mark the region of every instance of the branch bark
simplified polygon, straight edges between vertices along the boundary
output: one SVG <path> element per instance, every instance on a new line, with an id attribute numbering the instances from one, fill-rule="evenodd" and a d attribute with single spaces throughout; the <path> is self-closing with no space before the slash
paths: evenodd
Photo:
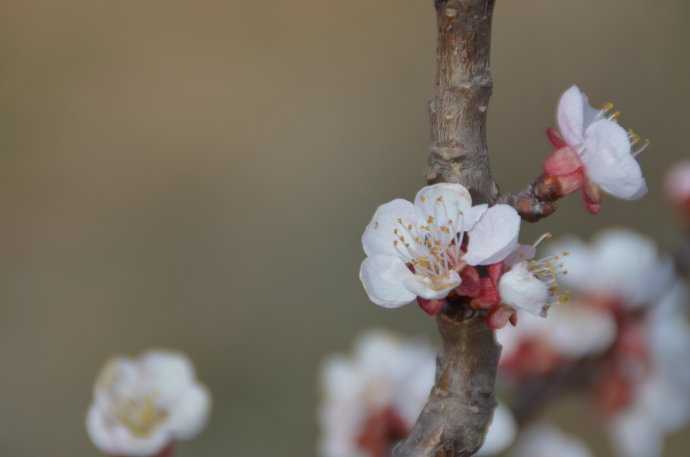
<path id="1" fill-rule="evenodd" d="M 469 190 L 476 202 L 495 202 L 499 190 L 491 176 L 486 138 L 486 118 L 492 87 L 489 58 L 490 54 L 491 26 L 495 0 L 435 0 L 438 32 L 435 92 L 430 104 L 431 140 L 427 178 L 428 183 L 449 182 L 462 184 Z M 465 307 L 455 305 L 440 315 L 437 320 L 444 347 L 438 358 L 436 382 L 428 401 L 410 435 L 393 449 L 393 457 L 470 457 L 481 447 L 496 404 L 494 393 L 497 368 L 500 350 L 493 333 L 480 318 Z"/>

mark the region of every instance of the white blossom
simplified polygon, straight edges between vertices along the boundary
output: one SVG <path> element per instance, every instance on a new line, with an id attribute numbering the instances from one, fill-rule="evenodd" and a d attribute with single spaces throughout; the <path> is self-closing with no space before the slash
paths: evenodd
<path id="1" fill-rule="evenodd" d="M 675 275 L 671 258 L 660 255 L 653 241 L 632 231 L 625 229 L 609 229 L 599 234 L 589 245 L 574 238 L 565 239 L 559 243 L 552 243 L 551 247 L 556 252 L 567 251 L 569 254 L 563 261 L 568 274 L 562 278 L 562 283 L 575 294 L 601 297 L 617 301 L 626 308 L 633 308 L 654 303 L 672 282 Z"/>
<path id="2" fill-rule="evenodd" d="M 483 444 L 479 451 L 477 452 L 476 456 L 491 456 L 499 454 L 509 447 L 513 442 L 517 434 L 517 425 L 510 409 L 503 404 L 499 402 L 495 410 Z"/>
<path id="3" fill-rule="evenodd" d="M 647 187 L 636 156 L 648 145 L 648 141 L 639 149 L 633 152 L 631 148 L 641 140 L 633 131 L 626 132 L 616 121 L 620 113 L 609 114 L 614 106 L 609 103 L 599 110 L 591 106 L 586 95 L 576 86 L 572 86 L 561 97 L 558 105 L 557 118 L 559 130 L 570 151 L 574 151 L 577 156 L 569 157 L 569 160 L 559 160 L 562 164 L 569 163 L 572 170 L 561 169 L 561 172 L 576 172 L 578 159 L 587 179 L 611 195 L 624 199 L 638 199 L 647 193 Z"/>
<path id="4" fill-rule="evenodd" d="M 593 457 L 593 455 L 580 439 L 565 434 L 553 425 L 545 424 L 537 424 L 531 426 L 521 433 L 515 448 L 510 452 L 510 457 Z"/>
<path id="5" fill-rule="evenodd" d="M 425 187 L 418 192 L 414 204 L 405 200 L 397 199 L 379 207 L 363 233 L 362 242 L 367 258 L 361 263 L 360 278 L 371 301 L 383 307 L 394 308 L 409 303 L 418 297 L 431 300 L 445 298 L 449 292 L 461 284 L 460 272 L 465 265 L 488 265 L 501 261 L 516 249 L 521 220 L 516 211 L 508 205 L 481 205 L 473 206 L 469 191 L 459 184 L 438 184 Z M 465 232 L 469 235 L 466 251 L 462 251 Z"/>
<path id="6" fill-rule="evenodd" d="M 210 396 L 206 388 L 196 380 L 194 370 L 189 360 L 182 354 L 165 351 L 150 351 L 137 358 L 117 357 L 110 360 L 103 369 L 97 379 L 94 390 L 94 399 L 87 416 L 87 430 L 94 445 L 109 456 L 151 457 L 176 441 L 190 439 L 199 433 L 206 423 L 210 407 Z"/>

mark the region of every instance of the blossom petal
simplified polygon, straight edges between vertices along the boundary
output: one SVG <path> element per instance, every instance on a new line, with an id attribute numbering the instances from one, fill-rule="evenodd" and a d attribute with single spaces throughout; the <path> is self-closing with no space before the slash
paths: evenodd
<path id="1" fill-rule="evenodd" d="M 460 285 L 462 281 L 459 274 L 455 271 L 451 269 L 444 278 L 435 278 L 435 284 L 430 277 L 415 275 L 405 278 L 404 283 L 406 288 L 420 297 L 431 300 L 441 299 L 447 297 L 448 293 Z"/>
<path id="2" fill-rule="evenodd" d="M 587 99 L 577 86 L 574 85 L 564 92 L 559 101 L 557 112 L 557 119 L 559 130 L 567 144 L 571 146 L 576 146 L 582 143 L 584 139 L 584 107 L 587 103 Z"/>
<path id="3" fill-rule="evenodd" d="M 608 349 L 615 340 L 617 333 L 617 325 L 610 311 L 593 307 L 576 301 L 576 302 L 554 306 L 550 311 L 543 331 L 548 341 L 559 353 L 568 357 L 578 358 L 601 353 Z"/>
<path id="4" fill-rule="evenodd" d="M 464 260 L 471 265 L 487 265 L 501 261 L 516 249 L 520 228 L 521 219 L 515 209 L 508 205 L 501 204 L 490 207 L 469 232 L 469 241 L 467 251 Z"/>
<path id="5" fill-rule="evenodd" d="M 622 127 L 616 123 L 607 119 L 594 122 L 586 131 L 584 149 L 581 157 L 586 169 L 587 177 L 608 193 L 618 198 L 631 200 L 641 198 L 648 190 L 639 163 L 631 154 L 631 146 L 628 135 Z"/>
<path id="6" fill-rule="evenodd" d="M 185 440 L 193 438 L 203 429 L 207 422 L 211 404 L 210 396 L 206 388 L 199 384 L 195 384 L 185 391 L 185 392 L 178 400 L 172 410 L 172 414 L 169 419 L 169 426 L 175 438 Z"/>
<path id="7" fill-rule="evenodd" d="M 509 271 L 502 276 L 499 282 L 499 291 L 502 302 L 515 308 L 521 309 L 536 315 L 545 316 L 546 311 L 550 295 L 548 286 L 537 278 L 528 270 L 526 262 L 520 262 Z"/>
<path id="8" fill-rule="evenodd" d="M 547 424 L 539 424 L 531 426 L 521 434 L 514 451 L 511 455 L 513 457 L 538 457 L 547 456 L 570 457 L 592 457 L 592 454 L 586 446 L 579 440 L 574 437 L 565 434 L 555 427 Z"/>
<path id="9" fill-rule="evenodd" d="M 394 242 L 397 238 L 394 229 L 402 230 L 401 220 L 405 226 L 410 224 L 415 225 L 418 223 L 418 213 L 414 205 L 409 201 L 402 199 L 396 199 L 378 207 L 372 219 L 366 228 L 362 236 L 362 243 L 365 253 L 369 256 L 380 254 L 385 255 L 398 255 Z"/>
<path id="10" fill-rule="evenodd" d="M 441 227 L 445 226 L 462 230 L 462 226 L 459 220 L 464 213 L 472 207 L 472 200 L 469 191 L 463 186 L 459 184 L 447 183 L 440 183 L 422 188 L 417 194 L 415 198 L 415 205 L 426 222 L 432 221 L 437 227 Z M 448 233 L 451 239 L 456 233 Z"/>
<path id="11" fill-rule="evenodd" d="M 487 204 L 481 204 L 473 206 L 465 211 L 464 214 L 462 229 L 464 231 L 470 231 L 482 217 L 489 207 Z"/>
<path id="12" fill-rule="evenodd" d="M 517 426 L 512 414 L 507 407 L 499 403 L 494 411 L 493 417 L 488 429 L 483 445 L 477 453 L 476 456 L 489 456 L 499 454 L 509 447 L 513 442 L 517 434 Z"/>
<path id="13" fill-rule="evenodd" d="M 380 306 L 388 308 L 396 308 L 404 305 L 414 300 L 417 296 L 409 290 L 405 285 L 405 281 L 414 281 L 414 275 L 409 270 L 403 261 L 397 257 L 384 255 L 376 255 L 368 257 L 362 262 L 360 270 L 360 279 L 368 296 L 372 302 Z"/>

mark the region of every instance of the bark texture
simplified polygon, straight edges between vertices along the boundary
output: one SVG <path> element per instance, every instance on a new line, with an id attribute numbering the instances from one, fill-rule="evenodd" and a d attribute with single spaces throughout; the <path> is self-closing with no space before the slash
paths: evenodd
<path id="1" fill-rule="evenodd" d="M 427 179 L 429 183 L 449 182 L 462 184 L 470 191 L 476 203 L 495 201 L 498 191 L 490 172 L 486 135 L 486 118 L 492 87 L 489 62 L 492 18 L 495 0 L 435 0 L 438 27 L 437 70 L 434 95 L 430 103 L 431 141 Z M 460 457 L 471 456 L 481 447 L 496 404 L 494 393 L 497 368 L 500 350 L 493 333 L 479 316 L 464 307 L 454 306 L 438 316 L 437 320 L 444 347 L 438 357 L 436 380 L 428 401 L 410 435 L 393 450 L 393 457 Z"/>

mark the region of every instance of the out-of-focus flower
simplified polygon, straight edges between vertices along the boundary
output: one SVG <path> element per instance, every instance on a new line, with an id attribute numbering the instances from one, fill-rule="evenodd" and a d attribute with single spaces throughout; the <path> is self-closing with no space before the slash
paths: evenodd
<path id="1" fill-rule="evenodd" d="M 611 369 L 602 379 L 600 393 L 610 396 L 602 399 L 610 409 L 610 432 L 620 457 L 656 457 L 661 456 L 665 435 L 683 428 L 690 420 L 690 328 L 687 315 L 688 293 L 686 286 L 678 281 L 637 328 L 631 337 L 621 340 Z M 607 402 L 611 398 L 619 401 Z"/>
<path id="2" fill-rule="evenodd" d="M 92 441 L 101 451 L 110 456 L 125 457 L 150 457 L 160 455 L 170 455 L 170 450 L 176 441 L 191 439 L 199 433 L 206 423 L 210 408 L 210 396 L 206 388 L 197 381 L 190 361 L 182 354 L 166 351 L 150 351 L 137 358 L 117 357 L 110 360 L 103 369 L 97 379 L 94 391 L 94 399 L 87 416 L 87 429 Z"/>
<path id="3" fill-rule="evenodd" d="M 690 161 L 686 160 L 674 165 L 666 176 L 665 185 L 665 190 L 666 194 L 670 200 L 685 216 L 690 217 Z"/>
<path id="4" fill-rule="evenodd" d="M 389 308 L 399 307 L 418 298 L 429 301 L 437 301 L 445 298 L 462 283 L 461 272 L 466 265 L 483 266 L 499 262 L 516 249 L 521 220 L 516 211 L 508 205 L 481 205 L 473 206 L 469 191 L 459 184 L 438 184 L 425 187 L 418 192 L 414 204 L 406 200 L 396 199 L 378 208 L 362 237 L 363 248 L 367 256 L 360 267 L 360 278 L 371 301 L 381 306 Z M 426 307 L 432 314 L 440 309 L 430 310 Z"/>
<path id="5" fill-rule="evenodd" d="M 554 426 L 546 424 L 536 424 L 521 433 L 515 448 L 511 451 L 510 457 L 592 457 L 592 454 L 582 441 L 572 436 L 565 434 Z"/>
<path id="6" fill-rule="evenodd" d="M 339 355 L 328 358 L 322 368 L 321 383 L 324 396 L 319 413 L 321 428 L 320 455 L 324 457 L 387 457 L 395 443 L 407 436 L 420 413 L 433 386 L 435 370 L 435 354 L 430 346 L 417 340 L 401 341 L 384 332 L 372 331 L 360 338 L 356 343 L 354 353 L 349 357 Z M 509 412 L 502 406 L 497 409 L 484 445 L 498 452 L 511 443 L 515 432 L 515 425 Z"/>
<path id="7" fill-rule="evenodd" d="M 551 247 L 557 252 L 568 251 L 569 255 L 564 261 L 568 274 L 562 278 L 562 283 L 576 295 L 585 296 L 590 303 L 596 302 L 603 307 L 637 308 L 654 304 L 673 281 L 675 277 L 672 260 L 668 257 L 660 255 L 654 242 L 643 236 L 627 229 L 609 229 L 599 234 L 589 245 L 574 238 L 565 239 L 560 243 L 552 243 Z"/>
<path id="8" fill-rule="evenodd" d="M 498 403 L 493 416 L 492 421 L 487 432 L 483 445 L 477 453 L 476 456 L 491 456 L 499 454 L 509 447 L 514 442 L 517 432 L 517 425 L 510 409 L 501 403 Z"/>
<path id="9" fill-rule="evenodd" d="M 549 139 L 556 149 L 544 162 L 545 176 L 557 182 L 559 195 L 565 195 L 581 189 L 584 201 L 588 210 L 593 213 L 599 213 L 601 200 L 600 190 L 619 198 L 629 200 L 641 198 L 648 190 L 636 156 L 649 145 L 647 141 L 634 152 L 631 148 L 640 142 L 640 137 L 633 131 L 626 132 L 616 121 L 620 112 L 611 113 L 613 105 L 609 103 L 599 110 L 591 106 L 586 95 L 576 86 L 571 86 L 561 97 L 558 105 L 557 120 L 559 131 L 552 129 L 547 130 Z"/>

